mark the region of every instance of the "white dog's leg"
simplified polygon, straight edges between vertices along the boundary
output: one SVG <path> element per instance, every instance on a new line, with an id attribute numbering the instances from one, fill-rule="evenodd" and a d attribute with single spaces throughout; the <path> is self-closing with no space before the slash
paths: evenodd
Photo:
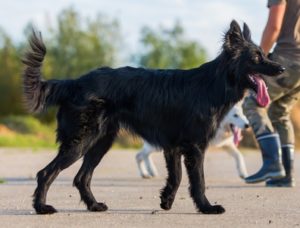
<path id="1" fill-rule="evenodd" d="M 232 143 L 233 144 L 228 144 L 221 147 L 230 154 L 235 160 L 237 169 L 239 176 L 243 179 L 248 176 L 246 167 L 243 155 L 241 153 L 236 146 Z"/>
<path id="2" fill-rule="evenodd" d="M 142 149 L 136 155 L 136 160 L 140 176 L 143 178 L 151 178 L 151 176 L 148 172 L 145 166 L 145 159 L 149 156 L 149 152 L 147 147 L 145 147 L 145 144 L 144 144 Z"/>
<path id="3" fill-rule="evenodd" d="M 158 173 L 156 167 L 153 162 L 151 156 L 152 153 L 158 150 L 147 142 L 145 140 L 144 145 L 144 151 L 146 151 L 146 153 L 144 153 L 144 162 L 149 175 L 152 177 L 158 176 Z"/>
<path id="4" fill-rule="evenodd" d="M 136 155 L 136 159 L 138 167 L 140 174 L 143 178 L 149 178 L 153 177 L 158 176 L 158 173 L 156 167 L 153 162 L 150 156 L 151 154 L 152 153 L 156 151 L 156 149 L 147 142 L 145 140 L 142 150 Z"/>
<path id="5" fill-rule="evenodd" d="M 151 153 L 150 152 L 146 158 L 145 156 L 145 164 L 149 174 L 153 177 L 159 176 L 158 175 L 158 173 L 156 167 L 153 162 L 151 156 L 150 156 L 152 152 L 156 151 L 157 150 L 152 150 Z"/>

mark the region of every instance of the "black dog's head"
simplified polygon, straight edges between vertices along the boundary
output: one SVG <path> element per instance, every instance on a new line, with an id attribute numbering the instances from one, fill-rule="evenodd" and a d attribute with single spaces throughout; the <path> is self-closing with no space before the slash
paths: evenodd
<path id="1" fill-rule="evenodd" d="M 252 42 L 251 37 L 250 30 L 248 26 L 244 22 L 243 32 L 237 22 L 233 20 L 230 25 L 229 29 L 225 35 L 225 38 L 223 46 L 223 51 L 227 57 L 229 55 L 229 63 L 228 65 L 230 73 L 230 80 L 232 85 L 241 87 L 245 89 L 252 89 L 256 94 L 258 104 L 262 106 L 266 106 L 269 102 L 269 98 L 266 86 L 260 75 L 271 76 L 276 76 L 281 74 L 284 72 L 285 68 L 279 64 L 267 58 L 263 52 L 262 49 Z"/>

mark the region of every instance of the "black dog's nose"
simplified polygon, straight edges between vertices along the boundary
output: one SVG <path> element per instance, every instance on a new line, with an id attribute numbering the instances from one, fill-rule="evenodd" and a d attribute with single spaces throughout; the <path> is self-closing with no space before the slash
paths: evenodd
<path id="1" fill-rule="evenodd" d="M 249 124 L 245 124 L 244 128 L 245 126 L 245 130 L 246 129 L 250 127 Z"/>
<path id="2" fill-rule="evenodd" d="M 286 68 L 282 66 L 279 67 L 279 72 L 280 74 L 284 72 Z"/>

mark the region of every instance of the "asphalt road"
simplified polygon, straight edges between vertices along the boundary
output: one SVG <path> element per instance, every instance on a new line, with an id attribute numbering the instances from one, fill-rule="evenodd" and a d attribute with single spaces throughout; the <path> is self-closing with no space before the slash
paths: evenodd
<path id="1" fill-rule="evenodd" d="M 299 188 L 300 154 L 296 154 L 296 172 L 297 188 L 265 188 L 264 184 L 246 185 L 237 175 L 233 159 L 223 151 L 209 151 L 206 156 L 205 169 L 207 188 L 206 194 L 211 203 L 222 204 L 226 209 L 226 213 L 221 215 L 206 215 L 197 213 L 188 193 L 188 182 L 185 174 L 171 211 L 162 211 L 159 206 L 159 191 L 164 185 L 166 172 L 162 154 L 156 153 L 153 157 L 160 173 L 160 178 L 143 180 L 138 175 L 135 159 L 136 150 L 113 150 L 107 154 L 100 165 L 95 171 L 94 178 L 92 184 L 92 189 L 98 201 L 106 202 L 110 210 L 104 212 L 88 212 L 80 200 L 78 191 L 72 185 L 73 178 L 80 166 L 81 160 L 61 173 L 49 190 L 47 203 L 52 204 L 59 212 L 52 215 L 36 215 L 31 205 L 32 198 L 31 196 L 36 186 L 35 176 L 36 172 L 45 166 L 56 154 L 52 151 L 34 151 L 27 149 L 9 149 L 1 148 L 0 153 L 0 177 L 6 181 L 0 185 L 0 227 L 91 227 L 193 227 L 300 227 L 300 193 Z M 255 172 L 261 165 L 260 153 L 245 151 L 245 157 L 249 174 Z"/>

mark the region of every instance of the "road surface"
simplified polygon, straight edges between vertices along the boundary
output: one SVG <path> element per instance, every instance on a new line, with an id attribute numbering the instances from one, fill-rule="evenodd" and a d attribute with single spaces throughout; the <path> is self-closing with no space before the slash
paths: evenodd
<path id="1" fill-rule="evenodd" d="M 211 203 L 222 204 L 226 209 L 226 213 L 221 215 L 206 215 L 197 213 L 188 193 L 188 183 L 185 172 L 173 206 L 170 211 L 164 211 L 160 209 L 159 191 L 164 185 L 166 172 L 162 154 L 158 153 L 154 154 L 153 158 L 159 170 L 160 177 L 153 179 L 142 180 L 138 175 L 135 159 L 136 150 L 113 150 L 109 152 L 95 171 L 92 185 L 92 189 L 98 201 L 104 201 L 110 209 L 105 212 L 88 212 L 80 200 L 78 190 L 71 186 L 73 178 L 80 166 L 81 160 L 61 173 L 49 190 L 47 203 L 52 205 L 60 212 L 53 215 L 36 215 L 31 205 L 32 194 L 36 186 L 35 176 L 37 171 L 44 167 L 55 155 L 55 151 L 33 151 L 29 149 L 11 149 L 1 148 L 0 153 L 0 177 L 6 181 L 0 185 L 0 227 L 69 227 L 152 227 L 162 228 L 167 227 L 226 227 L 230 228 L 241 227 L 300 227 L 300 174 L 300 154 L 296 154 L 296 172 L 297 188 L 266 188 L 263 184 L 247 185 L 237 175 L 233 159 L 223 151 L 210 151 L 206 154 L 205 165 L 205 171 L 207 187 L 206 194 Z M 244 153 L 249 174 L 257 171 L 261 164 L 260 154 L 255 151 L 248 151 Z"/>

